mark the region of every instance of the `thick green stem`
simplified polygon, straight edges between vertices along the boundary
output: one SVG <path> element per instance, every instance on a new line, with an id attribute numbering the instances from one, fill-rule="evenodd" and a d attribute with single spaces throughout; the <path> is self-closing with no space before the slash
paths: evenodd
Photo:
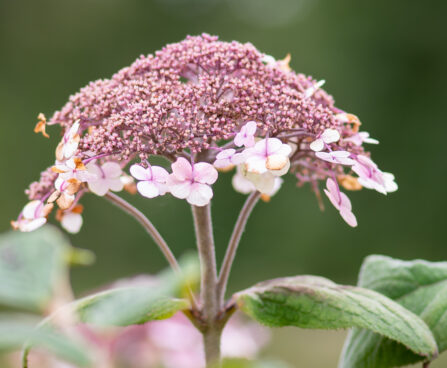
<path id="1" fill-rule="evenodd" d="M 201 207 L 193 206 L 192 207 L 196 236 L 201 268 L 201 300 L 202 304 L 201 309 L 204 325 L 202 331 L 205 350 L 205 355 L 207 367 L 218 367 L 220 362 L 220 343 L 222 330 L 222 326 L 218 319 L 221 308 L 217 293 L 217 269 L 216 265 L 215 252 L 210 205 Z"/>

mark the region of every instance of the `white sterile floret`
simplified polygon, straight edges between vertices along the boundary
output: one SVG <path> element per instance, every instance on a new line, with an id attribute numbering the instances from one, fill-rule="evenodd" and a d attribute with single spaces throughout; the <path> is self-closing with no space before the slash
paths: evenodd
<path id="1" fill-rule="evenodd" d="M 147 198 L 154 198 L 158 196 L 164 195 L 168 190 L 167 184 L 166 184 L 169 173 L 163 168 L 159 166 L 153 166 L 147 163 L 147 168 L 145 168 L 139 164 L 135 164 L 130 167 L 130 172 L 133 177 L 138 180 L 137 187 L 138 192 L 143 196 Z"/>
<path id="2" fill-rule="evenodd" d="M 379 144 L 379 141 L 373 138 L 371 138 L 369 133 L 367 132 L 359 132 L 349 137 L 344 139 L 345 142 L 350 142 L 358 146 L 360 146 L 364 143 L 375 144 Z"/>
<path id="3" fill-rule="evenodd" d="M 88 187 L 91 192 L 99 196 L 104 196 L 109 190 L 114 191 L 121 191 L 123 188 L 123 184 L 121 180 L 122 170 L 119 164 L 115 162 L 107 162 L 102 165 L 98 165 L 92 162 L 87 165 L 87 171 L 94 176 L 88 182 Z"/>
<path id="4" fill-rule="evenodd" d="M 39 228 L 44 225 L 47 221 L 46 217 L 54 206 L 50 204 L 45 205 L 42 201 L 38 200 L 33 200 L 24 207 L 18 220 L 12 222 L 13 228 L 17 229 L 23 232 L 30 232 L 35 230 Z"/>
<path id="5" fill-rule="evenodd" d="M 66 231 L 70 233 L 75 234 L 79 232 L 81 228 L 83 223 L 83 219 L 81 214 L 76 212 L 68 211 L 69 212 L 64 212 L 61 219 L 61 225 Z"/>
<path id="6" fill-rule="evenodd" d="M 310 147 L 313 151 L 318 152 L 324 149 L 326 143 L 327 144 L 334 143 L 339 141 L 340 137 L 340 133 L 335 129 L 326 129 L 321 135 L 320 137 L 319 137 L 310 144 Z"/>
<path id="7" fill-rule="evenodd" d="M 330 152 L 316 152 L 315 154 L 318 158 L 334 164 L 351 165 L 353 165 L 357 162 L 350 158 L 351 153 L 347 151 L 332 151 Z"/>
<path id="8" fill-rule="evenodd" d="M 216 159 L 213 164 L 216 168 L 221 169 L 225 169 L 229 167 L 234 167 L 232 166 L 237 165 L 243 162 L 246 156 L 242 153 L 237 153 L 235 149 L 225 149 L 220 152 L 216 155 Z"/>
<path id="9" fill-rule="evenodd" d="M 268 138 L 267 139 L 263 139 L 257 142 L 253 148 L 246 149 L 244 152 L 246 158 L 245 163 L 245 168 L 248 173 L 257 174 L 262 174 L 269 172 L 276 176 L 281 176 L 288 172 L 290 166 L 289 155 L 293 149 L 288 144 L 284 144 L 279 138 Z"/>
<path id="10" fill-rule="evenodd" d="M 282 184 L 283 180 L 279 177 L 275 176 L 269 172 L 262 174 L 248 173 L 242 164 L 237 167 L 236 174 L 233 176 L 232 183 L 234 189 L 239 192 L 243 194 L 248 194 L 257 190 L 263 194 L 270 196 L 275 195 L 280 188 Z"/>

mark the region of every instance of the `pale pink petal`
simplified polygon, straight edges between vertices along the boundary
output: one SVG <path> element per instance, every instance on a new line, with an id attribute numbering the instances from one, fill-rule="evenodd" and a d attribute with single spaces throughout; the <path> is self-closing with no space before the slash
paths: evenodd
<path id="1" fill-rule="evenodd" d="M 86 167 L 88 172 L 94 175 L 98 178 L 101 178 L 103 175 L 103 173 L 100 167 L 93 162 L 91 162 L 86 165 Z"/>
<path id="2" fill-rule="evenodd" d="M 19 222 L 19 227 L 20 231 L 25 232 L 31 232 L 39 228 L 44 225 L 47 221 L 48 220 L 44 217 L 40 217 L 33 220 L 23 220 Z"/>
<path id="3" fill-rule="evenodd" d="M 179 180 L 172 174 L 168 176 L 167 183 L 166 183 L 168 188 L 172 195 L 178 198 L 183 199 L 187 198 L 190 195 L 192 184 L 190 181 L 183 181 Z"/>
<path id="4" fill-rule="evenodd" d="M 263 141 L 266 141 L 266 143 L 264 142 L 266 148 L 265 149 L 266 154 L 269 155 L 276 153 L 280 150 L 283 145 L 282 141 L 280 139 L 276 138 L 269 138 Z"/>
<path id="5" fill-rule="evenodd" d="M 160 195 L 160 192 L 158 187 L 154 182 L 150 181 L 141 181 L 137 183 L 137 189 L 139 193 L 143 196 L 148 198 L 152 198 L 156 197 Z"/>
<path id="6" fill-rule="evenodd" d="M 219 160 L 231 158 L 235 153 L 237 151 L 234 149 L 225 149 L 227 150 L 223 150 L 216 155 L 216 159 Z"/>
<path id="7" fill-rule="evenodd" d="M 333 143 L 339 141 L 340 137 L 340 133 L 335 129 L 326 129 L 323 133 L 321 137 L 323 139 L 324 143 L 328 143 L 326 144 Z"/>
<path id="8" fill-rule="evenodd" d="M 338 186 L 335 181 L 331 178 L 328 178 L 326 182 L 326 186 L 329 191 L 334 194 L 338 195 L 339 190 Z"/>
<path id="9" fill-rule="evenodd" d="M 261 174 L 262 174 L 268 171 L 266 167 L 266 164 L 267 160 L 265 157 L 254 155 L 256 156 L 251 156 L 246 160 L 245 164 L 247 171 L 254 173 Z"/>
<path id="10" fill-rule="evenodd" d="M 121 168 L 119 164 L 115 162 L 106 162 L 106 163 L 101 166 L 103 167 L 101 167 L 103 171 L 105 176 L 108 178 L 115 178 L 119 177 L 122 173 L 122 172 Z"/>
<path id="11" fill-rule="evenodd" d="M 79 142 L 75 140 L 69 140 L 68 142 L 64 144 L 63 149 L 63 153 L 65 158 L 68 159 L 72 157 L 76 152 L 78 148 Z"/>
<path id="12" fill-rule="evenodd" d="M 286 144 L 282 144 L 280 147 L 274 154 L 278 155 L 289 156 L 292 151 L 292 147 L 290 145 Z"/>
<path id="13" fill-rule="evenodd" d="M 83 223 L 83 219 L 81 215 L 77 213 L 70 212 L 64 214 L 61 221 L 61 226 L 68 232 L 74 234 L 79 232 L 81 228 Z"/>
<path id="14" fill-rule="evenodd" d="M 256 189 L 253 183 L 243 176 L 241 173 L 238 172 L 233 176 L 232 180 L 232 184 L 234 189 L 238 192 L 243 194 L 247 194 L 252 192 L 256 190 Z"/>
<path id="15" fill-rule="evenodd" d="M 355 216 L 350 210 L 343 208 L 340 210 L 340 214 L 347 224 L 351 226 L 352 227 L 357 227 L 357 221 Z"/>
<path id="16" fill-rule="evenodd" d="M 173 173 L 178 180 L 188 180 L 192 179 L 192 167 L 189 161 L 182 157 L 178 158 L 176 162 L 175 162 L 171 165 Z"/>
<path id="17" fill-rule="evenodd" d="M 327 196 L 335 208 L 338 210 L 340 209 L 339 200 L 338 195 L 337 195 L 333 193 L 328 191 L 329 190 L 324 189 L 324 191 Z"/>
<path id="18" fill-rule="evenodd" d="M 191 187 L 191 191 L 188 197 L 187 198 L 188 203 L 189 203 L 196 206 L 204 206 L 208 204 L 213 196 L 213 192 L 210 186 L 205 184 L 198 183 L 194 183 Z"/>
<path id="19" fill-rule="evenodd" d="M 216 181 L 218 177 L 218 173 L 217 171 L 211 164 L 203 162 L 198 162 L 200 163 L 194 164 L 193 176 L 194 174 L 194 181 L 205 184 L 212 184 Z"/>
<path id="20" fill-rule="evenodd" d="M 140 180 L 151 180 L 152 178 L 152 176 L 150 170 L 146 169 L 140 165 L 136 164 L 135 164 L 130 167 L 130 173 L 135 179 Z"/>
<path id="21" fill-rule="evenodd" d="M 240 153 L 236 153 L 232 156 L 231 161 L 233 164 L 238 165 L 242 163 L 246 160 L 247 156 L 245 153 L 245 151 L 244 151 Z"/>
<path id="22" fill-rule="evenodd" d="M 41 216 L 40 215 L 41 210 L 40 209 L 42 206 L 42 202 L 39 200 L 34 200 L 25 205 L 25 206 L 22 211 L 22 214 L 25 219 L 27 219 L 31 220 Z"/>
<path id="23" fill-rule="evenodd" d="M 315 140 L 310 144 L 310 147 L 313 151 L 318 152 L 324 149 L 324 143 L 322 139 L 320 138 L 319 138 Z"/>
<path id="24" fill-rule="evenodd" d="M 264 194 L 268 194 L 272 192 L 274 190 L 276 177 L 273 175 L 268 171 L 263 174 L 258 174 L 247 172 L 246 177 L 249 181 L 250 180 L 257 190 Z"/>
<path id="25" fill-rule="evenodd" d="M 162 167 L 158 166 L 153 166 L 151 167 L 152 171 L 153 179 L 154 180 L 159 183 L 166 183 L 166 181 L 169 175 L 168 171 Z"/>
<path id="26" fill-rule="evenodd" d="M 234 144 L 238 147 L 240 147 L 244 145 L 244 141 L 245 139 L 243 135 L 239 133 L 237 134 L 236 135 L 234 139 Z"/>
<path id="27" fill-rule="evenodd" d="M 109 189 L 110 190 L 117 192 L 121 191 L 123 189 L 124 185 L 120 177 L 115 178 L 109 179 L 107 181 Z"/>
<path id="28" fill-rule="evenodd" d="M 67 139 L 71 139 L 78 133 L 80 125 L 80 121 L 78 119 L 70 128 L 67 133 L 67 135 L 66 133 Z"/>
<path id="29" fill-rule="evenodd" d="M 345 193 L 341 192 L 340 193 L 340 209 L 343 209 L 351 211 L 352 209 L 352 205 L 350 200 Z"/>
<path id="30" fill-rule="evenodd" d="M 88 184 L 88 189 L 93 193 L 97 195 L 102 197 L 103 196 L 109 191 L 109 187 L 107 181 L 108 180 L 99 179 L 101 180 L 96 180 L 90 181 L 86 184 Z"/>
<path id="31" fill-rule="evenodd" d="M 213 164 L 215 167 L 219 169 L 223 169 L 231 166 L 232 165 L 233 165 L 229 159 L 223 159 L 219 160 L 216 160 Z"/>
<path id="32" fill-rule="evenodd" d="M 363 142 L 371 144 L 379 144 L 379 141 L 373 138 L 371 138 L 368 132 L 359 132 L 358 134 L 361 138 Z"/>
<path id="33" fill-rule="evenodd" d="M 249 121 L 249 122 L 245 124 L 246 130 L 246 135 L 250 136 L 254 136 L 255 132 L 256 134 L 257 127 L 257 123 L 254 121 Z"/>
<path id="34" fill-rule="evenodd" d="M 362 137 L 357 133 L 357 134 L 352 135 L 351 137 L 345 138 L 344 139 L 345 142 L 350 142 L 358 146 L 362 145 L 363 141 Z"/>
<path id="35" fill-rule="evenodd" d="M 384 172 L 383 175 L 384 180 L 385 184 L 384 185 L 387 192 L 394 192 L 398 190 L 398 186 L 396 182 L 395 183 L 395 178 L 393 174 L 386 172 Z"/>
<path id="36" fill-rule="evenodd" d="M 346 158 L 350 156 L 351 154 L 350 152 L 341 150 L 343 151 L 334 151 L 330 152 L 330 154 L 332 157 L 339 158 Z"/>

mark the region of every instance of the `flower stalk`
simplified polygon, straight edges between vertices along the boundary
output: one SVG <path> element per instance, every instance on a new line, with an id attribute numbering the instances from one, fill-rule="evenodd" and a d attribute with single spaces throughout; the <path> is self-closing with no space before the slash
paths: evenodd
<path id="1" fill-rule="evenodd" d="M 201 270 L 201 311 L 202 317 L 205 323 L 202 331 L 205 350 L 205 355 L 207 367 L 214 366 L 220 362 L 220 344 L 222 327 L 218 320 L 221 307 L 217 293 L 217 269 L 216 265 L 214 241 L 211 216 L 211 209 L 209 204 L 201 207 L 196 206 L 192 206 L 192 210 Z"/>
<path id="2" fill-rule="evenodd" d="M 248 219 L 260 197 L 261 193 L 257 191 L 250 194 L 245 202 L 236 222 L 234 229 L 229 242 L 219 275 L 217 287 L 217 292 L 219 301 L 223 306 L 225 294 L 230 273 L 242 234 L 246 226 Z"/>

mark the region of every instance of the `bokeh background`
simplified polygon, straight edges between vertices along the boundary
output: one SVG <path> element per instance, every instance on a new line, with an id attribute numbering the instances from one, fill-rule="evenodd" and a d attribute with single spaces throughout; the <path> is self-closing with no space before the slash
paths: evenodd
<path id="1" fill-rule="evenodd" d="M 354 283 L 363 257 L 373 253 L 408 259 L 421 258 L 436 261 L 447 260 L 446 227 L 446 178 L 447 30 L 445 24 L 447 2 L 438 1 L 380 0 L 372 2 L 344 0 L 0 0 L 0 232 L 9 230 L 9 220 L 16 216 L 26 201 L 23 191 L 52 161 L 59 134 L 58 128 L 50 129 L 50 141 L 32 133 L 38 112 L 44 112 L 48 116 L 61 107 L 70 95 L 92 80 L 108 77 L 143 54 L 153 53 L 164 45 L 203 32 L 219 35 L 222 40 L 251 42 L 262 51 L 279 59 L 291 52 L 293 69 L 326 80 L 325 89 L 335 97 L 338 107 L 359 115 L 365 129 L 381 141 L 380 146 L 370 146 L 374 159 L 381 168 L 396 175 L 399 191 L 388 196 L 365 190 L 350 194 L 359 223 L 356 229 L 349 228 L 330 205 L 322 214 L 309 187 L 296 188 L 292 177 L 287 178 L 283 188 L 272 200 L 257 207 L 247 227 L 231 279 L 231 289 L 236 290 L 268 278 L 300 274 L 322 275 L 340 283 Z M 85 196 L 85 224 L 80 234 L 71 237 L 74 245 L 93 250 L 98 257 L 95 266 L 73 270 L 72 279 L 76 293 L 80 294 L 116 278 L 159 271 L 166 264 L 155 246 L 136 222 L 98 197 Z M 265 354 L 283 357 L 296 367 L 335 367 L 345 332 L 326 333 L 285 329 L 275 331 L 273 342 Z M 177 255 L 194 247 L 191 216 L 187 203 L 168 196 L 152 200 L 130 199 L 152 219 Z M 245 198 L 231 189 L 231 174 L 226 174 L 216 184 L 213 208 L 218 255 L 221 260 L 233 223 Z M 445 366 L 445 360 L 432 366 Z"/>

